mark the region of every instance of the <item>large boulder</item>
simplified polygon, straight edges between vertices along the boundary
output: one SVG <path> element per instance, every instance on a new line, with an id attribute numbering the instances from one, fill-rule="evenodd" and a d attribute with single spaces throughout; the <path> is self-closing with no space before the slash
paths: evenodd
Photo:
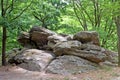
<path id="1" fill-rule="evenodd" d="M 10 63 L 14 63 L 19 66 L 25 69 L 33 71 L 41 71 L 45 69 L 48 65 L 55 57 L 55 55 L 51 52 L 45 51 L 34 49 L 27 49 L 29 50 L 24 50 L 23 52 L 16 55 L 13 59 L 8 62 Z"/>
<path id="2" fill-rule="evenodd" d="M 94 31 L 83 31 L 76 33 L 73 37 L 74 40 L 77 40 L 83 43 L 87 43 L 94 44 L 100 46 L 99 37 L 98 33 Z"/>
<path id="3" fill-rule="evenodd" d="M 30 30 L 29 34 L 30 32 L 30 40 L 33 41 L 38 49 L 45 49 L 48 42 L 48 37 L 52 35 L 53 35 L 57 34 L 49 30 L 42 27 L 34 27 Z"/>
<path id="4" fill-rule="evenodd" d="M 60 56 L 58 57 L 50 63 L 46 70 L 47 73 L 60 74 L 64 75 L 77 74 L 84 72 L 86 72 L 90 70 L 96 70 L 97 69 L 97 65 L 84 59 L 80 58 L 76 56 L 64 55 L 65 56 Z"/>
<path id="5" fill-rule="evenodd" d="M 105 49 L 95 45 L 89 44 L 81 44 L 80 42 L 76 41 L 67 41 L 65 42 L 57 43 L 54 48 L 54 53 L 57 55 L 73 55 L 78 56 L 82 58 L 86 59 L 95 63 L 98 63 L 103 62 L 107 60 L 110 60 L 111 58 L 108 53 L 107 55 L 105 52 L 106 50 Z"/>
<path id="6" fill-rule="evenodd" d="M 80 43 L 82 42 L 76 41 L 63 41 L 65 42 L 60 42 L 55 45 L 53 49 L 53 51 L 56 56 L 60 56 L 65 54 L 69 54 L 68 48 L 69 49 L 80 49 L 82 44 Z M 68 51 L 68 52 L 67 53 L 67 51 Z M 72 52 L 73 52 L 73 51 L 72 50 Z"/>

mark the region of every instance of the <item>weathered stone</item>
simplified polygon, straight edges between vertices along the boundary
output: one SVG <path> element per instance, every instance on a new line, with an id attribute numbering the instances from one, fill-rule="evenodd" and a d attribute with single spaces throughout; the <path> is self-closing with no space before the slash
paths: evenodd
<path id="1" fill-rule="evenodd" d="M 40 49 L 44 49 L 44 46 L 47 45 L 48 41 L 47 37 L 50 36 L 48 34 L 40 32 L 35 31 L 31 33 L 31 40 L 36 44 L 36 48 Z"/>
<path id="2" fill-rule="evenodd" d="M 97 51 L 105 51 L 105 49 L 100 47 L 93 44 L 82 44 L 81 46 L 81 50 L 85 50 L 88 51 L 92 50 Z"/>
<path id="3" fill-rule="evenodd" d="M 54 35 L 57 34 L 47 29 L 40 27 L 33 27 L 30 31 L 30 40 L 34 42 L 36 46 L 36 48 L 41 49 L 46 49 L 46 46 L 48 42 L 48 36 Z"/>
<path id="4" fill-rule="evenodd" d="M 67 52 L 67 50 L 72 49 L 80 49 L 82 44 L 80 43 L 82 42 L 76 41 L 63 41 L 65 42 L 61 42 L 57 43 L 54 47 L 54 50 L 53 50 L 56 55 L 59 56 L 65 54 L 70 54 L 65 52 Z"/>
<path id="5" fill-rule="evenodd" d="M 61 36 L 66 38 L 68 40 L 73 40 L 73 35 L 69 35 L 61 33 L 58 35 L 62 35 Z"/>
<path id="6" fill-rule="evenodd" d="M 30 48 L 24 48 L 20 49 L 14 48 L 12 50 L 7 52 L 8 54 L 7 58 L 8 60 L 7 59 L 8 63 L 15 63 L 17 61 L 14 60 L 15 56 L 18 56 L 16 55 L 21 54 L 25 51 L 29 49 Z"/>
<path id="7" fill-rule="evenodd" d="M 11 62 L 17 64 L 19 66 L 28 70 L 35 71 L 41 71 L 45 69 L 52 60 L 53 59 L 55 58 L 54 54 L 50 52 L 46 51 L 39 50 L 35 49 L 30 49 L 26 50 L 21 53 L 20 53 L 13 58 L 14 60 L 13 61 L 15 62 Z"/>
<path id="8" fill-rule="evenodd" d="M 70 40 L 73 40 L 73 35 L 69 35 L 67 36 L 66 37 L 68 41 Z"/>
<path id="9" fill-rule="evenodd" d="M 51 35 L 53 36 L 49 36 L 48 39 L 48 47 L 52 49 L 54 48 L 52 47 L 54 47 L 56 43 L 64 41 L 67 41 L 67 38 L 60 35 Z"/>
<path id="10" fill-rule="evenodd" d="M 105 55 L 107 54 L 102 51 L 106 51 L 100 47 L 95 45 L 85 44 L 81 44 L 80 42 L 76 41 L 65 41 L 67 42 L 62 42 L 55 45 L 54 49 L 54 53 L 57 55 L 73 55 L 78 56 L 93 62 L 98 63 L 106 61 L 104 60 L 108 60 L 111 58 L 107 55 Z"/>
<path id="11" fill-rule="evenodd" d="M 66 55 L 63 56 L 60 56 L 58 57 L 50 63 L 50 64 L 47 68 L 46 72 L 49 73 L 60 74 L 65 75 L 76 74 L 84 72 L 91 70 L 95 70 L 98 68 L 96 67 L 97 65 L 84 59 L 74 56 Z"/>
<path id="12" fill-rule="evenodd" d="M 49 36 L 48 39 L 49 41 L 53 41 L 57 43 L 58 42 L 66 41 L 68 40 L 64 37 L 59 35 L 51 35 L 53 36 Z"/>
<path id="13" fill-rule="evenodd" d="M 17 41 L 24 47 L 28 47 L 31 48 L 31 47 L 30 38 L 29 40 L 30 36 L 29 33 L 25 32 L 21 32 L 18 37 Z"/>
<path id="14" fill-rule="evenodd" d="M 109 56 L 108 60 L 109 62 L 117 64 L 118 62 L 118 53 L 116 52 L 105 49 L 103 52 L 104 53 L 108 56 Z"/>
<path id="15" fill-rule="evenodd" d="M 56 33 L 45 28 L 37 26 L 34 27 L 33 26 L 29 32 L 30 33 L 35 32 L 33 31 L 41 32 L 45 33 L 49 35 L 55 35 Z"/>
<path id="16" fill-rule="evenodd" d="M 69 49 L 69 54 L 81 57 L 95 63 L 98 63 L 103 62 L 108 59 L 108 55 L 107 57 L 106 54 L 102 53 L 103 52 L 93 51 L 91 49 L 91 51 L 77 50 L 71 53 Z"/>
<path id="17" fill-rule="evenodd" d="M 15 57 L 13 56 L 15 56 L 22 50 L 19 48 L 13 48 L 13 49 L 7 52 L 7 57 L 6 58 L 8 63 L 8 60 L 12 60 L 11 59 Z"/>
<path id="18" fill-rule="evenodd" d="M 13 50 L 14 55 L 13 53 L 12 57 L 8 58 L 9 59 L 9 63 L 14 63 L 23 68 L 33 71 L 39 71 L 46 70 L 46 72 L 54 73 L 59 74 L 74 74 L 84 72 L 91 70 L 97 69 L 96 66 L 98 64 L 101 65 L 108 65 L 113 66 L 119 61 L 115 61 L 118 56 L 113 52 L 109 50 L 105 49 L 101 47 L 100 46 L 99 40 L 99 36 L 97 32 L 93 31 L 82 31 L 77 33 L 73 36 L 68 35 L 64 34 L 56 34 L 56 33 L 44 28 L 40 27 L 34 27 L 28 32 L 30 33 L 23 32 L 19 35 L 18 40 L 19 44 L 20 42 L 24 48 L 21 50 L 17 52 Z M 55 58 L 55 55 L 60 57 Z M 37 49 L 43 49 L 41 50 L 37 50 Z M 55 52 L 54 53 L 50 52 L 51 51 Z M 49 51 L 45 51 L 45 50 L 49 50 Z M 38 48 L 36 49 L 33 48 Z M 94 63 L 98 63 L 96 64 Z M 47 71 L 46 69 L 47 67 Z"/>
<path id="19" fill-rule="evenodd" d="M 99 36 L 97 32 L 93 31 L 83 31 L 76 33 L 73 37 L 74 40 L 77 40 L 83 43 L 89 43 L 94 44 L 99 46 L 100 44 L 99 40 Z"/>
<path id="20" fill-rule="evenodd" d="M 105 61 L 98 64 L 102 67 L 108 66 L 111 67 L 109 66 L 113 67 L 117 67 L 118 64 L 113 63 L 108 61 Z"/>
<path id="21" fill-rule="evenodd" d="M 32 48 L 36 48 L 36 46 L 34 42 L 32 40 L 31 42 L 30 35 L 30 34 L 26 32 L 21 32 L 20 35 L 19 35 L 17 40 L 23 47 L 31 49 Z"/>

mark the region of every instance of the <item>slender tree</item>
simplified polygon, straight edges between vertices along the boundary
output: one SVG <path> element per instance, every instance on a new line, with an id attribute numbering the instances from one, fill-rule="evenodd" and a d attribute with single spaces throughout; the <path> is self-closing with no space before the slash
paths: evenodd
<path id="1" fill-rule="evenodd" d="M 120 6 L 120 1 L 118 0 L 113 0 L 113 2 L 116 2 L 118 7 L 117 6 L 115 10 L 114 8 L 114 12 L 116 12 L 115 16 L 114 14 L 115 17 L 114 18 L 117 30 L 118 42 L 117 47 L 118 45 L 118 65 L 120 68 L 120 9 L 119 4 Z"/>
<path id="2" fill-rule="evenodd" d="M 2 65 L 5 65 L 6 63 L 5 55 L 5 51 L 6 43 L 5 45 L 6 37 L 6 27 L 2 26 L 3 31 L 2 44 Z M 1 0 L 1 15 L 4 19 L 5 17 L 5 10 L 3 6 L 4 4 L 3 5 L 3 0 Z"/>
<path id="3" fill-rule="evenodd" d="M 118 41 L 118 65 L 120 68 L 120 16 L 118 16 L 115 18 L 115 22 L 117 29 Z"/>
<path id="4" fill-rule="evenodd" d="M 2 19 L 1 22 L 3 23 L 0 24 L 2 28 L 2 65 L 5 66 L 6 64 L 6 48 L 7 34 L 7 27 L 9 27 L 10 23 L 15 21 L 17 19 L 27 10 L 30 5 L 31 5 L 32 1 L 24 8 L 20 10 L 17 14 L 16 16 L 16 13 L 14 11 L 17 9 L 13 7 L 15 7 L 16 4 L 17 6 L 17 2 L 19 6 L 21 4 L 20 1 L 13 0 L 7 1 L 9 0 L 1 0 L 1 14 L 0 18 Z M 13 15 L 12 17 L 10 16 Z"/>

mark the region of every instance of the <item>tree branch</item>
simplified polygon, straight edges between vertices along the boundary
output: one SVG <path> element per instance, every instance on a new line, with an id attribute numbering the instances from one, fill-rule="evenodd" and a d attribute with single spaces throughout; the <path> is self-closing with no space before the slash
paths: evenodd
<path id="1" fill-rule="evenodd" d="M 82 27 L 83 27 L 83 25 L 77 13 L 75 7 L 76 9 L 74 0 L 73 1 L 74 12 L 78 20 Z"/>
<path id="2" fill-rule="evenodd" d="M 84 12 L 88 17 L 88 18 L 92 24 L 92 26 L 94 26 L 94 22 L 86 10 L 82 5 L 80 1 L 78 3 L 81 7 Z M 80 8 L 78 5 L 77 6 Z"/>
<path id="3" fill-rule="evenodd" d="M 5 17 L 4 6 L 3 0 L 1 0 L 1 11 L 2 9 L 1 13 L 2 17 Z"/>
<path id="4" fill-rule="evenodd" d="M 29 8 L 32 3 L 32 0 L 31 3 L 25 8 L 15 17 L 11 20 L 13 20 L 17 19 L 19 17 Z"/>
<path id="5" fill-rule="evenodd" d="M 8 1 L 9 0 L 7 0 L 6 5 L 5 14 L 7 12 L 9 8 L 11 8 L 9 12 L 7 13 L 11 13 L 13 11 L 14 1 L 15 0 L 12 0 L 12 3 L 10 4 L 8 5 Z M 8 6 L 7 8 L 7 4 Z"/>
<path id="6" fill-rule="evenodd" d="M 32 15 L 38 20 L 42 22 L 40 18 L 34 14 Z"/>
<path id="7" fill-rule="evenodd" d="M 14 1 L 15 0 L 12 0 L 11 7 L 10 5 L 11 9 L 8 13 L 11 13 L 13 11 Z"/>

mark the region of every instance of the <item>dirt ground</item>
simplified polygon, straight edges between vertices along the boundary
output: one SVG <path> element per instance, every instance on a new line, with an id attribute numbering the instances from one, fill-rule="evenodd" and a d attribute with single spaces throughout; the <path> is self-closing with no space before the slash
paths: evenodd
<path id="1" fill-rule="evenodd" d="M 19 67 L 15 66 L 8 66 L 4 67 L 0 67 L 0 80 L 120 80 L 120 68 L 116 67 L 112 68 L 110 67 L 106 67 L 102 69 L 94 71 L 90 71 L 86 73 L 83 73 L 75 75 L 64 75 L 50 74 L 43 72 L 36 72 L 28 71 Z"/>

